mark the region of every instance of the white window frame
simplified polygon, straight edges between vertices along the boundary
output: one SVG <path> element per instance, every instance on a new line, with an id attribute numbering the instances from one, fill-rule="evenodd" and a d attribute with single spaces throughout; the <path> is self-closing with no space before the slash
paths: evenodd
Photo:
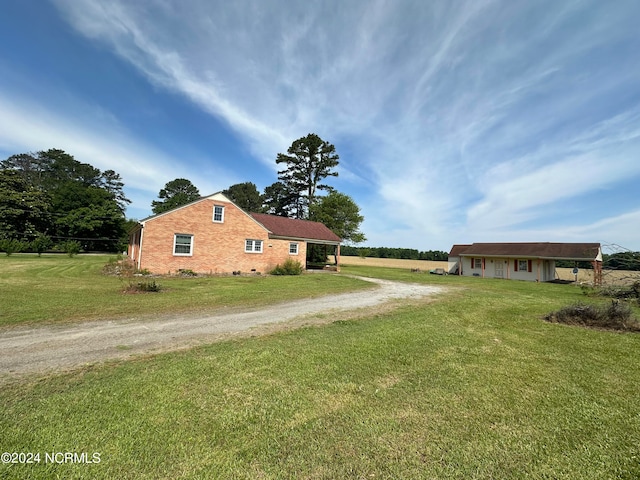
<path id="1" fill-rule="evenodd" d="M 214 205 L 213 209 L 212 220 L 215 223 L 224 223 L 224 213 L 225 207 L 220 205 Z M 220 219 L 216 219 L 216 209 L 220 209 Z"/>
<path id="2" fill-rule="evenodd" d="M 260 255 L 263 251 L 263 242 L 262 240 L 254 239 L 246 239 L 245 242 L 245 253 L 260 253 Z"/>
<path id="3" fill-rule="evenodd" d="M 174 234 L 173 251 L 173 256 L 193 256 L 194 236 L 193 234 L 184 234 L 176 233 Z M 187 246 L 183 243 L 178 244 L 178 237 L 189 237 L 190 241 L 189 246 L 189 252 L 187 253 L 181 252 L 177 252 L 176 249 L 177 246 Z"/>
<path id="4" fill-rule="evenodd" d="M 529 261 L 526 259 L 518 259 L 518 271 L 521 272 L 528 272 L 529 270 Z M 524 269 L 523 267 L 524 264 Z"/>
<path id="5" fill-rule="evenodd" d="M 482 269 L 482 258 L 480 258 L 476 257 L 475 259 L 474 257 L 474 265 L 471 267 L 474 269 Z"/>
<path id="6" fill-rule="evenodd" d="M 292 255 L 298 255 L 299 253 L 299 244 L 296 242 L 290 242 L 289 245 L 289 254 Z"/>

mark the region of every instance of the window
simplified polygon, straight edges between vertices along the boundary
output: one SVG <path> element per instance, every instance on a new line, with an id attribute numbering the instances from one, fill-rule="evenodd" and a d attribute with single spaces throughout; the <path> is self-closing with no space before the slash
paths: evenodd
<path id="1" fill-rule="evenodd" d="M 471 268 L 478 269 L 482 269 L 482 259 L 480 258 L 477 258 L 473 259 L 473 267 Z"/>
<path id="2" fill-rule="evenodd" d="M 174 255 L 188 256 L 192 256 L 193 246 L 193 235 L 183 234 L 174 234 Z"/>
<path id="3" fill-rule="evenodd" d="M 298 243 L 295 243 L 293 242 L 289 244 L 289 254 L 292 255 L 298 255 Z"/>
<path id="4" fill-rule="evenodd" d="M 532 272 L 532 260 L 515 260 L 514 265 L 514 271 L 518 272 L 516 271 Z"/>
<path id="5" fill-rule="evenodd" d="M 224 219 L 224 207 L 219 205 L 214 205 L 213 212 L 213 222 L 218 223 L 223 223 Z"/>
<path id="6" fill-rule="evenodd" d="M 250 253 L 261 253 L 262 251 L 262 244 L 263 244 L 262 240 L 247 239 L 245 242 L 245 252 Z"/>

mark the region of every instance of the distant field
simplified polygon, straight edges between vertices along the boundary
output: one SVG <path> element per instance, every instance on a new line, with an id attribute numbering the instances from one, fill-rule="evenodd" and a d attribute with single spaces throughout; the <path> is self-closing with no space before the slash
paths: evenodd
<path id="1" fill-rule="evenodd" d="M 437 268 L 443 268 L 446 270 L 448 267 L 448 261 L 442 261 L 413 260 L 403 259 L 373 258 L 363 258 L 356 256 L 341 256 L 341 263 L 345 265 L 361 266 L 380 267 L 397 268 L 418 269 L 426 271 Z"/>
<path id="2" fill-rule="evenodd" d="M 448 262 L 444 261 L 434 261 L 395 259 L 373 258 L 364 258 L 353 256 L 341 256 L 341 263 L 345 265 L 395 268 L 418 269 L 425 271 L 438 268 L 448 269 Z M 636 271 L 611 271 L 605 270 L 603 273 L 603 284 L 627 284 L 636 281 L 640 281 L 640 272 Z M 593 283 L 593 270 L 579 269 L 577 281 L 580 283 Z M 575 280 L 575 276 L 572 268 L 557 268 L 556 272 L 560 280 Z"/>

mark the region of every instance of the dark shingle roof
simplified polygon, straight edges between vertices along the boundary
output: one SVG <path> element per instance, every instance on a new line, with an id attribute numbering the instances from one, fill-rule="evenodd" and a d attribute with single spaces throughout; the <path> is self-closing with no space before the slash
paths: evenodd
<path id="1" fill-rule="evenodd" d="M 497 256 L 545 258 L 552 258 L 574 260 L 595 260 L 600 253 L 600 243 L 562 243 L 540 242 L 529 242 L 527 243 L 476 243 L 457 250 L 457 255 L 469 256 L 473 255 L 484 256 Z M 456 247 L 465 247 L 462 245 L 453 245 L 452 253 Z"/>
<path id="2" fill-rule="evenodd" d="M 261 224 L 275 236 L 308 240 L 312 241 L 317 240 L 322 242 L 335 243 L 340 243 L 341 239 L 327 227 L 323 224 L 318 222 L 290 218 L 266 214 L 250 213 L 251 217 Z"/>
<path id="3" fill-rule="evenodd" d="M 462 253 L 472 245 L 469 244 L 454 244 L 449 254 L 449 256 L 454 257 L 460 256 L 461 252 Z"/>

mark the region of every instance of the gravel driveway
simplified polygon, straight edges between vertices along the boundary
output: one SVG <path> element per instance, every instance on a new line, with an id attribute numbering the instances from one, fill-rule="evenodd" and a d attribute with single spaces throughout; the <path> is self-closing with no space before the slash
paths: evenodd
<path id="1" fill-rule="evenodd" d="M 112 359 L 125 358 L 142 354 L 179 349 L 210 342 L 235 335 L 251 333 L 257 328 L 270 327 L 287 322 L 288 327 L 303 324 L 305 319 L 321 313 L 326 321 L 334 321 L 344 316 L 346 311 L 364 308 L 379 308 L 384 304 L 395 299 L 418 299 L 443 291 L 438 287 L 362 278 L 378 285 L 375 289 L 282 303 L 250 310 L 225 310 L 206 315 L 182 316 L 164 316 L 158 319 L 142 320 L 94 321 L 79 324 L 35 327 L 22 327 L 0 330 L 0 375 L 9 377 L 22 374 L 64 370 Z"/>

